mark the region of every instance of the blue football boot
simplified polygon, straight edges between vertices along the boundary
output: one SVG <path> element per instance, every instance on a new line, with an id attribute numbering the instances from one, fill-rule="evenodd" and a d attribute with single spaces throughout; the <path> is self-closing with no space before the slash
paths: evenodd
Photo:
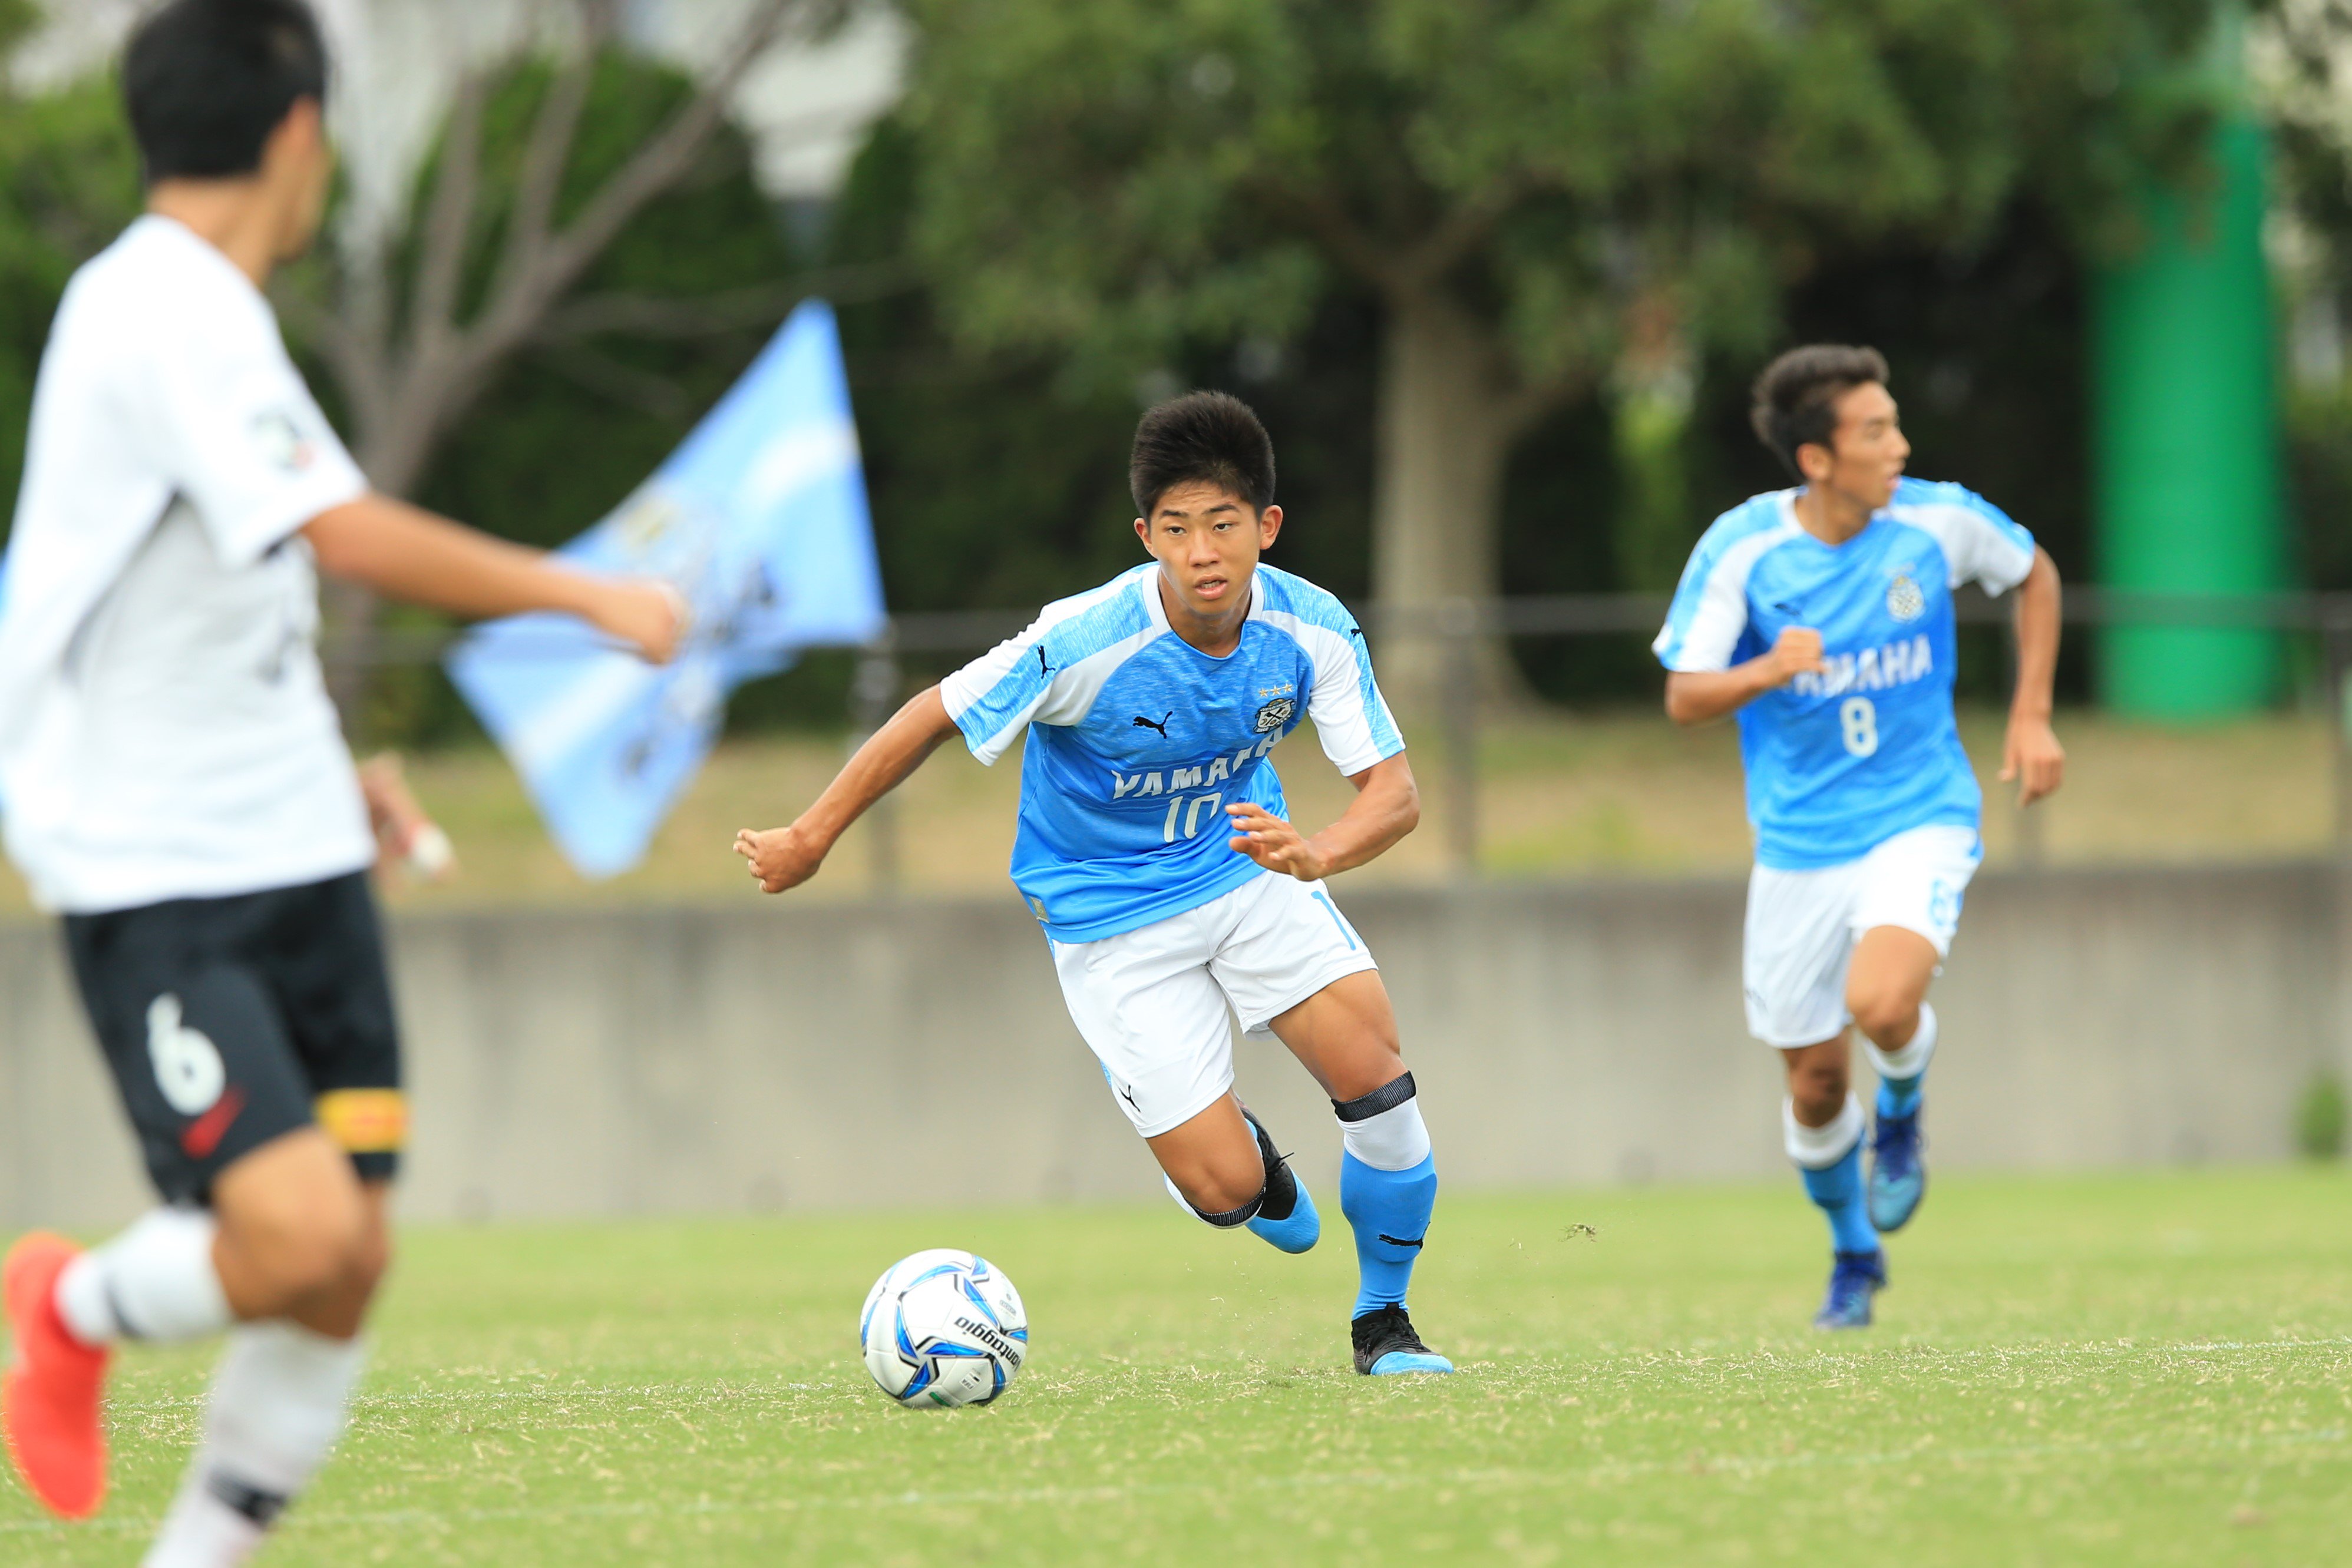
<path id="1" fill-rule="evenodd" d="M 1832 1330 L 1868 1327 L 1872 1322 L 1872 1298 L 1888 1281 L 1883 1250 L 1864 1252 L 1836 1251 L 1825 1301 L 1812 1322 L 1815 1329 Z"/>
<path id="2" fill-rule="evenodd" d="M 1910 1114 L 1900 1116 L 1879 1115 L 1874 1131 L 1872 1165 L 1867 1185 L 1868 1213 L 1873 1225 L 1882 1234 L 1896 1231 L 1908 1222 L 1923 1200 L 1927 1177 L 1921 1156 L 1925 1141 L 1919 1126 L 1919 1110 L 1916 1105 Z"/>
<path id="3" fill-rule="evenodd" d="M 1419 1337 L 1403 1305 L 1381 1306 L 1351 1321 L 1351 1334 L 1356 1369 L 1361 1375 L 1376 1376 L 1409 1374 L 1450 1374 L 1455 1370 L 1450 1360 L 1432 1351 Z"/>
<path id="4" fill-rule="evenodd" d="M 1290 1254 L 1302 1254 L 1315 1246 L 1320 1236 L 1319 1215 L 1304 1184 L 1287 1166 L 1287 1156 L 1278 1154 L 1266 1130 L 1244 1106 L 1244 1113 L 1257 1139 L 1266 1175 L 1265 1195 L 1259 1213 L 1245 1223 L 1248 1229 L 1277 1249 Z"/>

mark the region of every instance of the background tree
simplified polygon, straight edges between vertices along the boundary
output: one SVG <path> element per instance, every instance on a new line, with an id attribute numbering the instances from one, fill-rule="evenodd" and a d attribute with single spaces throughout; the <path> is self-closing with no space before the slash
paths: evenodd
<path id="1" fill-rule="evenodd" d="M 1775 334 L 1783 290 L 1835 249 L 1909 230 L 1955 240 L 1983 230 L 2023 186 L 2046 198 L 2085 239 L 2095 238 L 2129 172 L 2195 117 L 2167 95 L 2169 66 L 2191 54 L 2205 27 L 2205 0 L 1937 0 L 1901 7 L 1853 0 L 1790 7 L 1748 0 L 917 0 L 923 38 L 908 118 L 923 147 L 914 230 L 952 329 L 976 348 L 1052 342 L 1070 351 L 1070 378 L 1121 383 L 1202 340 L 1295 337 L 1339 278 L 1368 291 L 1380 310 L 1373 579 L 1381 607 L 1408 611 L 1500 588 L 1499 500 L 1513 446 L 1564 403 L 1605 399 L 1639 517 L 1641 484 L 1674 481 L 1673 465 L 1638 459 L 1670 444 L 1698 359 L 1714 347 L 1758 352 Z M 1427 694 L 1437 672 L 1388 654 L 1398 685 Z"/>
<path id="2" fill-rule="evenodd" d="M 2273 0 L 2263 7 L 2249 49 L 2276 149 L 2273 240 L 2288 315 L 2287 395 L 2290 480 L 2304 586 L 2341 591 L 2352 589 L 2352 354 L 2347 354 L 2347 331 L 2352 329 L 2352 0 Z"/>
<path id="3" fill-rule="evenodd" d="M 87 83 L 59 93 L 25 93 L 0 71 L 0 496 L 9 506 L 0 516 L 0 538 L 5 534 L 18 484 L 34 381 L 56 305 L 73 269 L 113 237 L 140 206 L 137 160 L 110 81 Z M 30 0 L 0 0 L 0 62 L 5 61 L 37 20 Z"/>
<path id="4" fill-rule="evenodd" d="M 842 0 L 751 0 L 715 68 L 674 96 L 654 125 L 644 121 L 648 80 L 679 81 L 667 73 L 631 73 L 615 59 L 611 0 L 570 0 L 574 44 L 553 66 L 513 82 L 514 61 L 488 61 L 459 81 L 437 152 L 420 180 L 409 223 L 347 235 L 278 291 L 290 324 L 329 370 L 361 466 L 382 492 L 411 495 L 446 438 L 467 420 L 513 357 L 532 345 L 572 348 L 576 370 L 602 369 L 617 390 L 626 374 L 588 344 L 617 336 L 684 337 L 779 319 L 790 300 L 782 284 L 704 299 L 646 295 L 625 288 L 583 296 L 580 286 L 650 204 L 708 169 L 733 92 L 752 63 L 780 37 L 812 37 L 839 20 Z M 375 600 L 354 584 L 329 585 L 327 612 L 342 647 L 329 669 L 348 721 L 363 715 Z M 495 144 L 513 147 L 513 159 L 499 164 L 485 154 Z M 595 150 L 619 153 L 587 176 Z"/>

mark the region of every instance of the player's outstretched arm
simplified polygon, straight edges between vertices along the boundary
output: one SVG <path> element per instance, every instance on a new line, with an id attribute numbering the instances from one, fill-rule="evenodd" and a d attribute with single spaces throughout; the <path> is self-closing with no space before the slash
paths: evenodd
<path id="1" fill-rule="evenodd" d="M 2014 619 L 2019 671 L 2005 737 L 2000 781 L 2018 783 L 2021 807 L 2056 791 L 2063 780 L 2064 754 L 2052 727 L 2054 680 L 2063 616 L 2063 591 L 2058 570 L 2047 551 L 2037 547 L 2032 568 L 2018 588 Z"/>
<path id="2" fill-rule="evenodd" d="M 685 625 L 684 605 L 671 589 L 652 581 L 598 578 L 558 565 L 540 551 L 509 543 L 391 497 L 371 494 L 322 512 L 301 528 L 323 572 L 361 582 L 390 597 L 476 619 L 541 611 L 573 613 L 658 663 L 673 657 Z"/>
<path id="3" fill-rule="evenodd" d="M 1727 670 L 1696 672 L 1669 671 L 1666 681 L 1664 703 L 1667 715 L 1676 725 L 1692 726 L 1711 722 L 1732 713 L 1758 696 L 1786 685 L 1799 674 L 1823 671 L 1822 641 L 1818 630 L 1791 626 L 1781 631 L 1772 650 Z"/>
<path id="4" fill-rule="evenodd" d="M 916 695 L 858 748 L 833 782 L 802 815 L 788 826 L 766 831 L 740 830 L 733 847 L 763 893 L 776 894 L 810 880 L 844 831 L 886 793 L 908 778 L 940 744 L 958 732 L 935 685 Z"/>
<path id="5" fill-rule="evenodd" d="M 1407 835 L 1418 825 L 1420 811 L 1417 788 L 1405 755 L 1401 751 L 1349 778 L 1358 795 L 1339 819 L 1312 838 L 1302 836 L 1291 823 L 1250 802 L 1226 807 L 1236 835 L 1229 841 L 1232 848 L 1268 869 L 1311 882 L 1369 862 Z"/>

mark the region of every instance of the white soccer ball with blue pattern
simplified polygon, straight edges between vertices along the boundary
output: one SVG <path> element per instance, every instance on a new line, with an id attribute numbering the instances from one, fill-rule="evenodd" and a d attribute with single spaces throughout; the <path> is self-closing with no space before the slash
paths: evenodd
<path id="1" fill-rule="evenodd" d="M 1008 1278 L 976 1254 L 939 1248 L 912 1254 L 886 1271 L 868 1294 L 860 1320 L 865 1364 L 884 1393 L 908 1407 L 983 1406 L 1000 1396 L 1016 1376 L 1027 1354 L 1028 1328 L 1023 1301 Z"/>

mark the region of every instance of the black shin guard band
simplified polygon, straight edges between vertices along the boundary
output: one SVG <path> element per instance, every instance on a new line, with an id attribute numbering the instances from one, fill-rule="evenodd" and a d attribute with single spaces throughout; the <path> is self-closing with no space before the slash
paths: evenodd
<path id="1" fill-rule="evenodd" d="M 1352 1124 L 1365 1121 L 1413 1099 L 1416 1092 L 1412 1073 L 1408 1071 L 1379 1089 L 1350 1102 L 1332 1102 L 1335 1113 L 1341 1122 Z"/>
<path id="2" fill-rule="evenodd" d="M 1252 1115 L 1247 1121 L 1256 1137 L 1265 1172 L 1265 1186 L 1261 1197 L 1259 1215 L 1276 1222 L 1286 1219 L 1295 1212 L 1299 1189 L 1296 1176 L 1288 1168 L 1286 1158 L 1277 1152 L 1268 1133 Z"/>
<path id="3" fill-rule="evenodd" d="M 1259 1214 L 1265 1195 L 1262 1188 L 1260 1194 L 1240 1207 L 1227 1212 L 1213 1214 L 1200 1210 L 1196 1206 L 1188 1205 L 1202 1220 L 1213 1227 L 1227 1228 L 1241 1226 Z"/>
<path id="4" fill-rule="evenodd" d="M 266 1490 L 215 1469 L 206 1475 L 205 1486 L 214 1498 L 262 1529 L 268 1530 L 284 1511 L 290 1499 L 285 1494 Z"/>

